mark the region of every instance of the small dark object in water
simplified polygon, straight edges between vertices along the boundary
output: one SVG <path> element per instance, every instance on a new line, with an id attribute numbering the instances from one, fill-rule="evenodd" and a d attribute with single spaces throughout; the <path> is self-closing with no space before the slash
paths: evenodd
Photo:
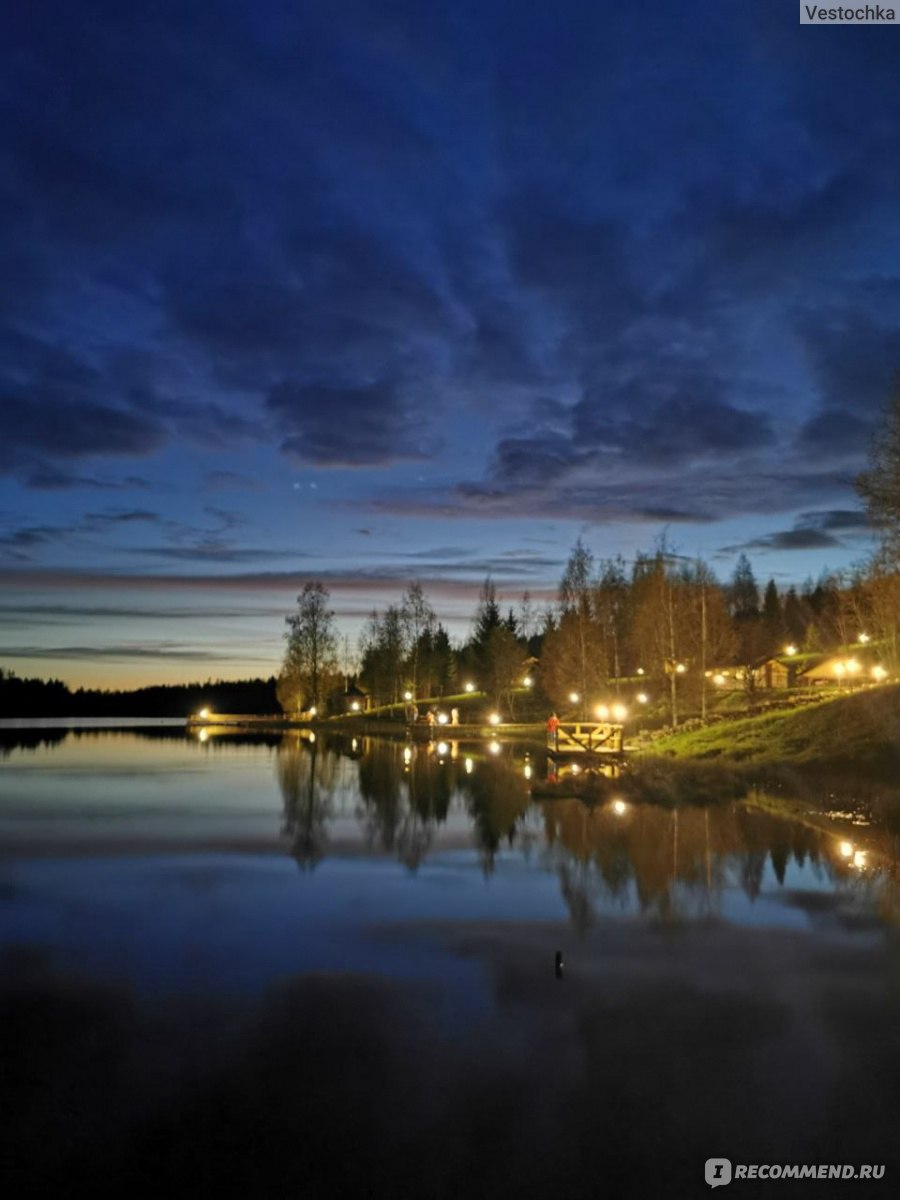
<path id="1" fill-rule="evenodd" d="M 563 956 L 561 951 L 557 951 L 555 954 L 555 975 L 558 980 L 563 980 L 564 969 Z"/>

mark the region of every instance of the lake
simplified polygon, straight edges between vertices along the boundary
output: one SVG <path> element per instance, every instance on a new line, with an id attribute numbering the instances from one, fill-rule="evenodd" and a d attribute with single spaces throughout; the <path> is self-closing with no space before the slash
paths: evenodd
<path id="1" fill-rule="evenodd" d="M 883 1180 L 801 1183 L 804 1195 L 858 1195 L 895 1189 L 900 1046 L 900 959 L 898 955 L 900 800 L 888 786 L 802 782 L 793 793 L 758 785 L 742 798 L 674 807 L 634 801 L 614 780 L 600 802 L 533 796 L 548 775 L 544 755 L 504 741 L 410 743 L 295 731 L 272 735 L 149 727 L 139 730 L 4 729 L 0 733 L 0 1022 L 6 1194 L 153 1194 L 186 1187 L 200 1196 L 688 1196 L 704 1192 L 704 1162 L 719 1155 L 739 1164 L 885 1165 Z M 741 1195 L 779 1195 L 784 1180 L 737 1179 Z"/>

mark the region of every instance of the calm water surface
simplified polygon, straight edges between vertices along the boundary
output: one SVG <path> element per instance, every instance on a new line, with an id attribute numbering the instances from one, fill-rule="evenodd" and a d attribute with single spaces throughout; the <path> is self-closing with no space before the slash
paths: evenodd
<path id="1" fill-rule="evenodd" d="M 542 756 L 498 742 L 415 744 L 292 733 L 268 737 L 150 728 L 132 732 L 12 730 L 0 732 L 0 967 L 5 1109 L 16 1148 L 3 1164 L 18 1192 L 62 1187 L 151 1193 L 188 1182 L 203 1195 L 368 1194 L 382 1185 L 397 1195 L 690 1195 L 704 1192 L 703 1162 L 716 1154 L 747 1162 L 885 1163 L 882 1183 L 819 1182 L 830 1197 L 891 1186 L 900 1066 L 900 961 L 896 955 L 898 804 L 888 788 L 806 791 L 803 799 L 755 791 L 742 801 L 671 808 L 629 801 L 626 781 L 601 804 L 532 797 L 547 772 Z M 783 1184 L 746 1181 L 746 1195 L 776 1194 Z"/>

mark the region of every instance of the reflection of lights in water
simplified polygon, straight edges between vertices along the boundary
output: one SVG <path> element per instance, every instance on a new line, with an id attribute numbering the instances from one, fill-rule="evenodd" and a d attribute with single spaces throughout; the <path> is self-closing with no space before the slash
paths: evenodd
<path id="1" fill-rule="evenodd" d="M 500 753 L 501 747 L 500 743 L 495 740 L 490 742 L 488 748 L 491 754 L 496 755 Z"/>
<path id="2" fill-rule="evenodd" d="M 448 751 L 449 747 L 447 743 L 442 741 L 437 744 L 437 751 L 439 755 L 446 755 Z"/>
<path id="3" fill-rule="evenodd" d="M 412 758 L 412 749 L 408 746 L 404 748 L 403 754 L 404 762 L 407 764 L 409 764 Z"/>
<path id="4" fill-rule="evenodd" d="M 490 714 L 488 719 L 490 724 L 493 726 L 496 726 L 500 724 L 501 720 L 500 714 L 495 712 Z"/>
<path id="5" fill-rule="evenodd" d="M 446 725 L 449 719 L 448 715 L 444 712 L 439 712 L 437 716 L 437 720 L 438 724 L 442 725 Z"/>
<path id="6" fill-rule="evenodd" d="M 615 814 L 620 816 L 626 814 L 628 806 L 622 799 L 617 799 L 613 801 L 612 807 Z"/>
<path id="7" fill-rule="evenodd" d="M 609 715 L 609 709 L 607 705 L 603 704 L 599 704 L 596 708 L 596 714 L 599 719 L 604 720 L 608 719 Z"/>
<path id="8" fill-rule="evenodd" d="M 612 706 L 612 714 L 616 721 L 623 722 L 627 717 L 628 713 L 627 709 L 623 704 L 617 703 Z"/>
<path id="9" fill-rule="evenodd" d="M 316 734 L 310 730 L 309 735 L 309 739 L 310 743 L 315 743 L 316 741 Z"/>
<path id="10" fill-rule="evenodd" d="M 201 728 L 198 734 L 199 741 L 202 743 L 207 743 L 209 739 L 209 734 L 207 729 Z"/>
<path id="11" fill-rule="evenodd" d="M 526 763 L 524 766 L 524 776 L 526 780 L 530 780 L 532 777 L 532 767 L 530 763 Z"/>
<path id="12" fill-rule="evenodd" d="M 859 869 L 865 868 L 867 856 L 866 851 L 859 850 L 853 854 L 853 866 Z"/>
<path id="13" fill-rule="evenodd" d="M 847 841 L 842 841 L 839 846 L 839 850 L 842 857 L 849 858 L 853 855 L 853 845 Z"/>
<path id="14" fill-rule="evenodd" d="M 474 764 L 472 758 L 468 757 L 464 761 L 464 769 L 467 774 L 471 774 L 474 768 Z"/>

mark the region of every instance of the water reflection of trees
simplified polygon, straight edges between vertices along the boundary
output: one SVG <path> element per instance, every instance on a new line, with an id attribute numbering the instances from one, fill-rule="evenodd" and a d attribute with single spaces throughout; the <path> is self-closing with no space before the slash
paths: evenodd
<path id="1" fill-rule="evenodd" d="M 332 799 L 335 788 L 338 758 L 333 752 L 321 752 L 316 740 L 307 740 L 300 733 L 284 735 L 277 749 L 276 772 L 283 799 L 283 834 L 291 839 L 291 854 L 301 867 L 312 869 L 323 856 L 327 843 L 327 822 L 332 813 Z"/>
<path id="2" fill-rule="evenodd" d="M 593 921 L 597 905 L 642 911 L 667 921 L 682 916 L 713 916 L 721 911 L 721 898 L 727 882 L 734 881 L 752 902 L 759 896 L 767 862 L 781 885 L 791 857 L 800 866 L 811 861 L 833 877 L 839 867 L 823 857 L 823 842 L 833 843 L 835 835 L 737 803 L 717 807 L 665 809 L 650 805 L 589 807 L 574 799 L 549 802 L 544 809 L 545 832 L 550 862 L 556 867 L 574 924 L 583 928 Z"/>
<path id="3" fill-rule="evenodd" d="M 870 798 L 865 809 L 872 821 L 862 832 L 842 833 L 837 814 L 788 803 L 783 798 L 755 793 L 751 801 L 668 807 L 612 801 L 591 805 L 577 798 L 533 802 L 522 752 L 499 743 L 465 747 L 457 742 L 407 743 L 366 738 L 305 741 L 300 733 L 284 737 L 277 754 L 278 776 L 284 799 L 284 827 L 297 862 L 310 867 L 327 851 L 329 822 L 355 813 L 366 845 L 375 852 L 389 854 L 415 871 L 435 845 L 438 834 L 455 812 L 460 834 L 468 827 L 486 874 L 494 870 L 498 854 L 506 847 L 528 852 L 535 839 L 544 841 L 547 865 L 556 872 L 574 925 L 586 929 L 601 908 L 641 912 L 664 921 L 720 915 L 726 889 L 738 888 L 753 903 L 759 898 L 767 876 L 783 888 L 791 882 L 791 865 L 801 868 L 833 893 L 875 905 L 888 921 L 900 914 L 900 872 L 897 868 L 900 821 L 889 799 Z M 801 903 L 788 887 L 787 901 Z"/>

